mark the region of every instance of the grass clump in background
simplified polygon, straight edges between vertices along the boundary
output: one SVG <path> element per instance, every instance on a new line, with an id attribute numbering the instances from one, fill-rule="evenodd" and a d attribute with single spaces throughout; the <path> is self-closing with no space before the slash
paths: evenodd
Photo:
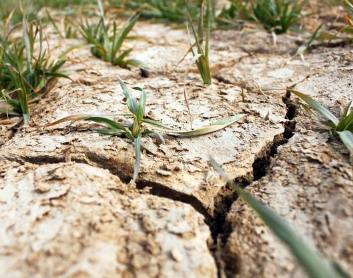
<path id="1" fill-rule="evenodd" d="M 126 59 L 134 49 L 130 47 L 122 51 L 124 41 L 126 40 L 128 35 L 133 28 L 139 18 L 139 14 L 132 15 L 119 30 L 116 22 L 106 22 L 103 6 L 101 1 L 97 0 L 100 13 L 100 19 L 97 24 L 89 23 L 87 19 L 83 23 L 79 24 L 79 30 L 88 43 L 92 45 L 91 49 L 91 53 L 95 56 L 105 61 L 109 62 L 114 66 L 127 67 L 128 65 L 136 67 L 147 68 L 147 66 L 141 61 L 134 59 Z"/>
<path id="2" fill-rule="evenodd" d="M 64 65 L 66 52 L 57 59 L 52 59 L 49 48 L 44 48 L 43 44 L 44 40 L 42 26 L 35 21 L 28 22 L 23 15 L 22 27 L 23 31 L 22 40 L 10 40 L 10 35 L 12 30 L 3 38 L 0 47 L 0 89 L 1 93 L 0 102 L 0 113 L 10 115 L 23 115 L 25 125 L 28 125 L 30 115 L 29 102 L 39 98 L 51 90 L 59 77 L 68 77 L 60 72 L 60 68 Z M 38 45 L 34 45 L 38 39 Z M 9 23 L 10 17 L 7 21 Z"/>
<path id="3" fill-rule="evenodd" d="M 255 22 L 262 25 L 267 30 L 278 34 L 285 33 L 296 25 L 301 17 L 301 13 L 307 1 L 305 0 L 231 0 L 231 5 L 227 9 L 223 9 L 219 17 L 220 19 L 224 18 L 224 21 L 229 23 L 232 19 L 242 21 L 248 21 Z"/>

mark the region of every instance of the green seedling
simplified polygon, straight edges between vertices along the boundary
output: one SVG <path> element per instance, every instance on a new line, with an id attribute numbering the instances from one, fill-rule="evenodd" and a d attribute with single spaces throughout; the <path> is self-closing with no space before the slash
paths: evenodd
<path id="1" fill-rule="evenodd" d="M 275 235 L 279 239 L 286 245 L 293 255 L 311 278 L 348 278 L 350 277 L 337 263 L 328 261 L 311 248 L 309 244 L 303 240 L 303 237 L 297 234 L 294 230 L 284 219 L 271 209 L 252 196 L 252 195 L 246 192 L 238 185 L 226 175 L 221 166 L 210 156 L 210 161 L 213 168 L 226 180 L 228 184 L 232 186 L 234 190 L 242 200 L 248 204 L 258 215 L 266 225 Z"/>
<path id="2" fill-rule="evenodd" d="M 128 48 L 122 51 L 123 44 L 131 30 L 132 30 L 139 17 L 139 14 L 135 14 L 128 19 L 121 29 L 118 29 L 117 23 L 114 21 L 112 26 L 112 30 L 110 30 L 111 24 L 106 22 L 103 6 L 101 1 L 97 0 L 98 5 L 100 12 L 100 21 L 96 24 L 90 24 L 87 20 L 83 23 L 79 24 L 79 30 L 88 43 L 92 45 L 91 49 L 91 53 L 95 56 L 108 62 L 115 66 L 126 67 L 129 65 L 131 66 L 144 68 L 148 67 L 143 62 L 135 59 L 126 59 L 134 49 L 132 48 Z"/>
<path id="3" fill-rule="evenodd" d="M 29 23 L 23 15 L 22 27 L 23 31 L 22 41 L 18 42 L 16 41 L 12 43 L 6 39 L 0 46 L 0 104 L 0 113 L 10 115 L 23 115 L 24 124 L 28 125 L 30 115 L 29 102 L 40 97 L 51 89 L 58 78 L 62 77 L 69 78 L 58 70 L 65 64 L 65 56 L 68 52 L 63 53 L 58 59 L 53 60 L 48 49 L 43 49 L 43 38 L 42 27 L 35 22 Z M 34 51 L 36 39 L 39 39 L 38 51 Z"/>
<path id="4" fill-rule="evenodd" d="M 205 2 L 203 2 L 200 13 L 199 20 L 198 29 L 197 32 L 193 24 L 191 15 L 189 11 L 189 6 L 187 0 L 186 3 L 188 11 L 188 16 L 194 38 L 195 39 L 196 51 L 195 51 L 192 43 L 190 41 L 190 49 L 195 60 L 196 64 L 201 76 L 204 83 L 209 85 L 212 83 L 211 74 L 209 66 L 209 49 L 210 29 L 211 21 L 210 0 L 206 0 L 206 31 L 204 31 L 204 16 Z M 203 44 L 204 40 L 205 42 L 204 47 Z M 188 24 L 187 27 L 188 30 Z"/>
<path id="5" fill-rule="evenodd" d="M 140 169 L 141 149 L 141 138 L 153 134 L 157 135 L 164 141 L 162 133 L 174 136 L 183 137 L 191 137 L 205 135 L 222 129 L 232 124 L 244 116 L 245 115 L 238 115 L 220 120 L 209 126 L 195 130 L 183 131 L 174 130 L 157 121 L 145 118 L 146 101 L 147 99 L 145 91 L 142 89 L 137 87 L 133 88 L 141 91 L 140 100 L 138 101 L 133 97 L 130 90 L 119 77 L 118 80 L 127 100 L 127 107 L 130 113 L 120 114 L 114 116 L 123 116 L 132 119 L 132 122 L 128 127 L 102 116 L 96 115 L 81 115 L 83 114 L 69 116 L 52 123 L 47 126 L 51 126 L 68 121 L 80 121 L 78 120 L 92 121 L 104 125 L 105 128 L 95 129 L 96 132 L 106 135 L 115 136 L 125 136 L 134 142 L 135 156 L 134 172 L 132 181 L 135 181 L 138 175 Z"/>
<path id="6" fill-rule="evenodd" d="M 327 109 L 310 97 L 300 92 L 294 90 L 288 89 L 288 91 L 294 94 L 309 105 L 311 107 L 304 107 L 306 111 L 321 123 L 332 129 L 334 133 L 338 135 L 353 156 L 353 114 L 352 103 L 351 101 L 342 114 L 339 119 L 335 116 Z M 314 109 L 318 114 L 325 118 L 325 120 L 320 119 L 310 108 Z"/>

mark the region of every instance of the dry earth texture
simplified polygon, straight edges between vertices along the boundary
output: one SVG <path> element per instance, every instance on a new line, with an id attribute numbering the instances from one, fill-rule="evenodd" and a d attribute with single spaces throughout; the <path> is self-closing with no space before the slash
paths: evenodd
<path id="1" fill-rule="evenodd" d="M 236 197 L 209 165 L 208 154 L 212 154 L 232 178 L 244 185 L 246 189 L 285 218 L 314 246 L 324 255 L 341 263 L 348 272 L 353 273 L 353 173 L 348 150 L 324 128 L 304 113 L 297 98 L 274 89 L 294 88 L 308 94 L 322 103 L 337 115 L 352 98 L 353 46 L 317 47 L 302 60 L 298 58 L 288 61 L 289 53 L 298 48 L 298 37 L 293 35 L 279 35 L 276 44 L 268 33 L 243 34 L 238 31 L 219 31 L 212 34 L 210 55 L 214 85 L 205 87 L 195 69 L 191 67 L 186 84 L 194 128 L 204 126 L 221 118 L 243 113 L 247 116 L 223 130 L 210 135 L 189 139 L 167 137 L 164 145 L 156 138 L 145 138 L 142 143 L 149 149 L 142 154 L 141 172 L 135 185 L 127 184 L 133 173 L 133 147 L 129 140 L 100 135 L 92 131 L 90 123 L 65 123 L 48 128 L 38 128 L 68 115 L 78 113 L 117 113 L 126 111 L 125 100 L 116 78 L 117 74 L 129 85 L 143 85 L 147 92 L 147 116 L 176 128 L 190 129 L 189 117 L 183 94 L 185 70 L 190 62 L 189 58 L 176 68 L 177 63 L 189 47 L 185 30 L 176 30 L 164 25 L 140 22 L 134 30 L 147 40 L 137 42 L 132 55 L 151 65 L 149 78 L 141 77 L 139 70 L 114 67 L 91 56 L 88 48 L 72 52 L 65 69 L 73 81 L 61 79 L 54 90 L 32 108 L 31 127 L 16 129 L 19 119 L 13 117 L 1 126 L 0 147 L 0 277 L 17 278 L 146 277 L 229 278 L 234 277 L 292 278 L 306 277 L 287 249 L 274 237 L 251 209 Z M 51 46 L 59 46 L 61 50 L 83 42 L 75 39 L 61 39 L 52 33 L 49 37 Z"/>

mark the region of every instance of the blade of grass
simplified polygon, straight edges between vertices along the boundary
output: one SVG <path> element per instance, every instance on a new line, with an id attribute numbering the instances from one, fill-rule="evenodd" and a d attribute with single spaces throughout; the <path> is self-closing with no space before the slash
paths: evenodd
<path id="1" fill-rule="evenodd" d="M 353 135 L 351 131 L 346 130 L 344 131 L 338 132 L 340 138 L 350 152 L 352 156 L 353 154 Z"/>
<path id="2" fill-rule="evenodd" d="M 151 122 L 145 123 L 153 129 L 157 131 L 163 132 L 171 135 L 183 137 L 188 137 L 199 136 L 215 132 L 220 130 L 232 124 L 238 120 L 245 116 L 245 114 L 239 114 L 241 115 L 237 115 L 228 118 L 222 119 L 209 126 L 194 130 L 184 131 L 180 131 L 169 129 L 164 128 L 159 126 L 154 123 L 149 123 Z"/>
<path id="3" fill-rule="evenodd" d="M 210 0 L 207 0 L 206 21 L 207 19 L 206 35 L 205 52 L 205 57 L 208 62 L 209 56 L 209 43 L 210 37 L 211 19 L 210 4 Z"/>
<path id="4" fill-rule="evenodd" d="M 25 44 L 27 61 L 27 65 L 29 73 L 32 77 L 33 73 L 33 68 L 32 59 L 33 55 L 31 43 L 28 26 L 25 16 L 23 16 L 23 22 L 22 20 L 23 28 L 23 40 Z"/>
<path id="5" fill-rule="evenodd" d="M 74 114 L 76 115 L 71 115 L 60 119 L 56 121 L 46 125 L 46 127 L 48 127 L 56 125 L 64 122 L 73 121 L 89 120 L 92 118 L 99 119 L 99 118 L 107 120 L 110 120 L 103 117 L 117 117 L 121 116 L 126 117 L 131 117 L 131 114 L 104 114 L 100 115 L 82 114 Z"/>
<path id="6" fill-rule="evenodd" d="M 339 123 L 339 120 L 328 110 L 316 101 L 314 100 L 310 97 L 305 94 L 302 93 L 291 89 L 288 89 L 288 91 L 294 94 L 300 98 L 305 102 L 308 104 L 319 113 L 326 118 L 331 121 L 336 125 Z"/>
<path id="7" fill-rule="evenodd" d="M 137 178 L 140 169 L 141 153 L 141 134 L 139 134 L 134 140 L 135 158 L 134 168 L 134 172 L 132 182 L 135 182 Z"/>
<path id="8" fill-rule="evenodd" d="M 130 89 L 125 84 L 118 76 L 117 78 L 118 80 L 125 96 L 127 100 L 127 104 L 128 108 L 132 114 L 137 115 L 139 107 L 139 106 L 136 100 L 131 94 Z"/>
<path id="9" fill-rule="evenodd" d="M 141 93 L 140 101 L 139 103 L 139 107 L 137 113 L 137 120 L 140 122 L 142 122 L 145 112 L 146 102 L 146 98 L 147 100 L 146 94 L 144 90 L 142 90 Z"/>
<path id="10" fill-rule="evenodd" d="M 139 14 L 134 14 L 136 15 L 131 16 L 122 28 L 121 31 L 117 37 L 116 35 L 115 41 L 114 39 L 112 50 L 113 48 L 115 52 L 116 51 L 121 48 L 123 43 L 127 36 L 130 32 L 136 23 L 139 17 Z"/>

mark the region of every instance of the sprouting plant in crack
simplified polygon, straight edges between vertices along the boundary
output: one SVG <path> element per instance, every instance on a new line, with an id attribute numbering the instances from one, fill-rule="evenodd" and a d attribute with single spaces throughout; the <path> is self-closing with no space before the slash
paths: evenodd
<path id="1" fill-rule="evenodd" d="M 97 0 L 98 5 L 100 12 L 100 19 L 97 24 L 87 22 L 87 20 L 79 25 L 79 31 L 88 43 L 92 45 L 91 49 L 91 53 L 95 56 L 105 61 L 109 62 L 114 66 L 127 67 L 128 65 L 136 67 L 147 68 L 147 65 L 141 61 L 136 59 L 125 59 L 130 55 L 133 50 L 132 46 L 123 50 L 123 45 L 128 35 L 133 28 L 139 18 L 139 14 L 133 14 L 119 30 L 117 23 L 114 21 L 112 25 L 111 22 L 107 23 L 106 22 L 103 6 L 101 1 Z"/>
<path id="2" fill-rule="evenodd" d="M 329 110 L 307 95 L 297 91 L 290 89 L 288 89 L 289 92 L 294 94 L 307 103 L 311 107 L 304 106 L 305 110 L 312 116 L 321 123 L 332 129 L 333 132 L 338 135 L 349 151 L 353 156 L 353 106 L 351 101 L 345 109 L 339 119 L 332 114 Z M 311 109 L 312 108 L 323 117 L 326 119 L 324 120 L 320 119 Z"/>
<path id="3" fill-rule="evenodd" d="M 310 278 L 349 278 L 350 276 L 342 269 L 338 263 L 329 261 L 324 258 L 311 248 L 309 244 L 303 240 L 301 236 L 297 234 L 295 230 L 280 216 L 270 208 L 245 191 L 231 179 L 227 175 L 213 157 L 210 157 L 210 161 L 212 166 L 227 182 L 244 202 L 248 204 L 258 215 L 270 230 L 284 243 L 307 273 Z"/>
<path id="4" fill-rule="evenodd" d="M 209 43 L 210 35 L 211 15 L 210 0 L 206 0 L 206 2 L 203 2 L 202 5 L 199 18 L 198 28 L 197 32 L 193 24 L 189 9 L 188 1 L 186 1 L 187 8 L 188 12 L 189 23 L 190 23 L 196 46 L 196 50 L 194 50 L 194 46 L 190 41 L 190 50 L 192 53 L 198 69 L 204 83 L 210 85 L 212 82 L 211 74 L 209 64 Z M 206 5 L 206 32 L 204 29 L 204 11 Z M 188 24 L 186 24 L 188 32 L 189 34 Z"/>
<path id="5" fill-rule="evenodd" d="M 0 114 L 23 116 L 24 124 L 28 125 L 30 114 L 29 104 L 37 100 L 50 91 L 54 87 L 59 77 L 70 78 L 59 71 L 66 61 L 65 57 L 71 49 L 63 53 L 56 59 L 52 58 L 49 48 L 44 48 L 43 45 L 44 40 L 42 26 L 35 21 L 28 22 L 24 14 L 23 15 L 22 27 L 23 29 L 22 41 L 11 41 L 9 37 L 13 29 L 9 31 L 1 43 L 0 48 Z M 34 45 L 38 39 L 38 45 Z"/>
<path id="6" fill-rule="evenodd" d="M 132 181 L 134 182 L 138 175 L 140 169 L 141 151 L 141 138 L 153 134 L 157 135 L 165 142 L 161 133 L 169 134 L 173 136 L 186 137 L 200 136 L 203 135 L 218 131 L 232 124 L 244 116 L 243 114 L 236 115 L 231 117 L 222 119 L 206 127 L 194 130 L 182 131 L 174 130 L 160 122 L 146 118 L 145 115 L 146 103 L 147 97 L 145 91 L 139 87 L 133 87 L 141 92 L 140 99 L 139 101 L 133 97 L 129 88 L 119 77 L 118 79 L 119 82 L 127 101 L 126 103 L 129 113 L 120 114 L 116 114 L 113 116 L 121 116 L 130 118 L 133 121 L 127 126 L 125 126 L 101 115 L 80 114 L 69 116 L 54 122 L 47 126 L 51 126 L 68 121 L 80 121 L 78 120 L 92 121 L 103 125 L 106 127 L 104 128 L 95 129 L 95 131 L 101 134 L 113 136 L 125 136 L 134 142 L 135 157 L 134 170 Z"/>

